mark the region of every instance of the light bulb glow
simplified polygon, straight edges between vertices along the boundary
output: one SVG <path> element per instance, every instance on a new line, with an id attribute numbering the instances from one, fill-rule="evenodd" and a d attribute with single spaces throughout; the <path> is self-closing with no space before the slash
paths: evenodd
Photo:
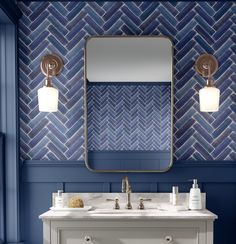
<path id="1" fill-rule="evenodd" d="M 44 86 L 38 90 L 38 97 L 39 111 L 42 112 L 57 112 L 58 108 L 58 101 L 59 93 L 57 89 L 53 87 L 50 87 Z"/>
<path id="2" fill-rule="evenodd" d="M 199 91 L 199 95 L 200 111 L 203 112 L 215 112 L 219 110 L 220 91 L 218 88 L 214 87 L 207 87 L 207 86 L 203 88 Z"/>

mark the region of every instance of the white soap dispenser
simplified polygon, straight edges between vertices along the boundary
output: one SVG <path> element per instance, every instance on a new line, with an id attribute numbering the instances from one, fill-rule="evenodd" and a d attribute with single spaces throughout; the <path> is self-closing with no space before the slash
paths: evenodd
<path id="1" fill-rule="evenodd" d="M 202 209 L 202 205 L 201 192 L 199 188 L 198 189 L 197 179 L 193 179 L 193 184 L 191 190 L 190 188 L 189 201 L 189 209 L 192 210 L 198 210 Z"/>

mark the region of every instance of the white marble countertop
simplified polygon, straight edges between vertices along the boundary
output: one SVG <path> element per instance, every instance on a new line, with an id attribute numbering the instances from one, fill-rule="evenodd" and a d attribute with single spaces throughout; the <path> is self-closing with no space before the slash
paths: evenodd
<path id="1" fill-rule="evenodd" d="M 124 211 L 120 210 L 114 210 L 114 213 L 105 213 L 98 211 L 77 212 L 75 211 L 56 211 L 50 210 L 46 212 L 39 216 L 40 219 L 47 220 L 78 220 L 101 219 L 143 219 L 141 220 L 148 219 L 163 219 L 167 220 L 171 219 L 171 220 L 175 219 L 178 220 L 183 219 L 181 220 L 196 219 L 205 219 L 203 220 L 209 219 L 213 220 L 217 218 L 217 216 L 211 212 L 207 210 L 194 211 L 190 210 L 184 211 L 163 211 L 156 209 L 157 210 L 150 209 L 145 210 L 128 210 Z"/>
<path id="2" fill-rule="evenodd" d="M 132 193 L 131 197 L 131 201 L 133 206 L 132 210 L 125 209 L 126 201 L 127 201 L 125 193 L 64 193 L 63 198 L 67 206 L 68 199 L 74 196 L 79 196 L 84 202 L 86 206 L 94 206 L 91 210 L 87 211 L 83 211 L 65 210 L 61 211 L 50 210 L 40 215 L 39 218 L 43 220 L 73 220 L 116 219 L 121 219 L 130 220 L 135 219 L 150 220 L 148 219 L 165 220 L 173 219 L 180 220 L 201 219 L 208 220 L 206 219 L 213 220 L 218 216 L 205 209 L 205 201 L 206 195 L 202 192 L 202 200 L 203 210 L 196 211 L 184 210 L 186 211 L 163 210 L 160 206 L 169 204 L 169 193 Z M 188 197 L 188 193 L 179 193 L 179 204 L 183 206 L 187 209 Z M 139 198 L 150 198 L 153 200 L 150 202 L 145 202 L 145 210 L 139 210 L 138 208 Z M 120 201 L 120 210 L 113 210 L 114 202 L 107 202 L 106 199 L 110 198 L 114 199 L 116 196 Z M 56 195 L 57 194 L 53 193 L 52 200 L 52 206 L 54 206 L 54 200 Z"/>

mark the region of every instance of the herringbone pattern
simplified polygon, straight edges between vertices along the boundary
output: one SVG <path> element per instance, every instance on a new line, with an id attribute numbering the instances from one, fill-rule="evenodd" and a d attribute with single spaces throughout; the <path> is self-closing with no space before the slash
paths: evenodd
<path id="1" fill-rule="evenodd" d="M 88 136 L 89 134 L 88 146 L 89 150 L 157 150 L 170 150 L 171 136 L 171 85 L 123 85 L 88 85 Z"/>
<path id="2" fill-rule="evenodd" d="M 180 160 L 212 160 L 236 160 L 236 94 L 236 68 L 235 64 L 236 58 L 236 6 L 235 2 L 224 1 L 220 2 L 97 2 L 51 2 L 18 3 L 23 12 L 19 25 L 20 87 L 20 136 L 21 155 L 23 159 L 65 159 L 82 160 L 84 151 L 83 122 L 83 68 L 84 62 L 83 58 L 85 38 L 94 35 L 166 35 L 173 40 L 175 50 L 174 55 L 175 73 L 175 117 L 174 136 L 175 158 Z M 63 72 L 54 82 L 60 91 L 59 113 L 47 114 L 39 113 L 37 106 L 37 90 L 42 84 L 43 76 L 39 69 L 40 60 L 44 54 L 50 52 L 54 52 L 62 56 L 65 64 Z M 199 54 L 208 52 L 215 55 L 219 61 L 220 68 L 215 77 L 217 84 L 221 91 L 221 104 L 220 111 L 212 114 L 199 112 L 198 91 L 206 82 L 194 71 L 194 63 Z"/>

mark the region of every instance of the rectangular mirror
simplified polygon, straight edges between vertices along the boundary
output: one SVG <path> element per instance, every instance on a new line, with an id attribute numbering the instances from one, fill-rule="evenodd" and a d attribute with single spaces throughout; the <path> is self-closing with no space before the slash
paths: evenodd
<path id="1" fill-rule="evenodd" d="M 173 144 L 172 140 L 173 118 L 173 64 L 172 42 L 166 37 L 151 37 L 147 36 L 135 37 L 120 36 L 118 37 L 92 37 L 87 40 L 85 52 L 85 122 L 86 126 L 85 133 L 85 159 L 87 167 L 92 170 L 99 172 L 162 172 L 166 171 L 171 167 L 173 159 Z"/>

